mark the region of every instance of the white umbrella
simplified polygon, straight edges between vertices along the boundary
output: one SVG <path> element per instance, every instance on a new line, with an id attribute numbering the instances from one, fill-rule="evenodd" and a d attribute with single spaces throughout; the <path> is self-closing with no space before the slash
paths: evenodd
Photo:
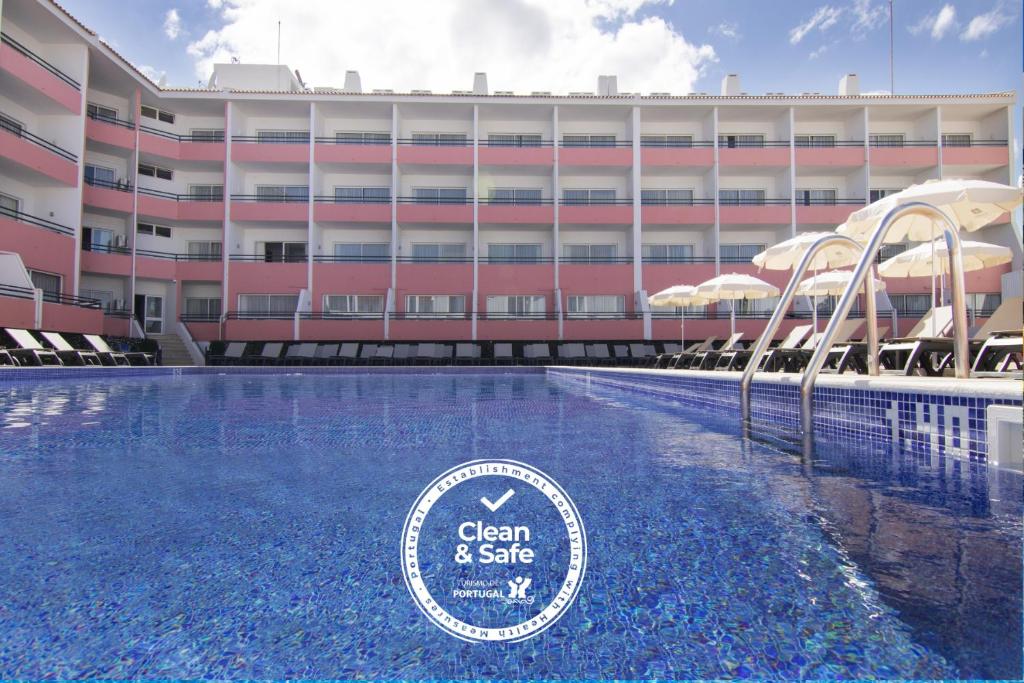
<path id="1" fill-rule="evenodd" d="M 933 260 L 937 262 L 943 272 L 949 272 L 949 251 L 944 239 L 928 244 L 923 244 L 896 255 L 880 264 L 878 270 L 883 277 L 922 277 L 931 275 Z M 973 241 L 961 241 L 963 268 L 965 272 L 979 270 L 1012 262 L 1012 252 L 1008 247 Z"/>
<path id="2" fill-rule="evenodd" d="M 893 209 L 911 202 L 925 202 L 948 214 L 959 227 L 970 232 L 977 230 L 1022 204 L 1021 189 L 1016 187 L 977 179 L 950 179 L 946 180 L 930 180 L 887 196 L 851 214 L 837 232 L 862 241 L 868 240 L 883 216 Z M 932 241 L 943 226 L 930 216 L 914 214 L 902 217 L 894 223 L 885 238 L 885 243 L 899 243 L 907 241 Z"/>
<path id="3" fill-rule="evenodd" d="M 697 295 L 695 286 L 685 285 L 675 285 L 652 295 L 648 297 L 649 305 L 656 307 L 679 307 L 681 311 L 681 344 L 685 347 L 685 307 L 693 305 L 705 305 L 709 302 L 703 297 Z"/>
<path id="4" fill-rule="evenodd" d="M 852 271 L 838 270 L 840 271 L 830 271 L 818 274 L 799 283 L 796 293 L 800 295 L 811 296 L 817 296 L 840 295 L 845 291 L 853 275 Z M 886 285 L 883 281 L 876 279 L 874 283 L 875 291 L 883 291 Z"/>
<path id="5" fill-rule="evenodd" d="M 780 292 L 777 287 L 752 276 L 735 273 L 731 273 L 718 276 L 696 286 L 696 294 L 710 301 L 728 300 L 732 302 L 739 300 L 752 300 L 768 298 L 778 296 Z M 731 334 L 735 334 L 735 304 L 731 303 L 730 312 Z"/>
<path id="6" fill-rule="evenodd" d="M 835 234 L 828 232 L 806 232 L 769 247 L 752 258 L 752 262 L 761 269 L 776 270 L 790 270 L 796 267 L 808 249 L 820 238 Z M 836 268 L 854 265 L 859 256 L 846 246 L 834 245 L 819 251 L 810 265 L 810 269 L 817 270 L 827 268 Z"/>

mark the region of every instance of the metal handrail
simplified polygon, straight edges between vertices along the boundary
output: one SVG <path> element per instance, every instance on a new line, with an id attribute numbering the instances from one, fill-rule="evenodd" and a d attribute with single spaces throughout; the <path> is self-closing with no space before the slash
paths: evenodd
<path id="1" fill-rule="evenodd" d="M 333 195 L 315 195 L 313 199 L 316 203 L 354 204 L 391 204 L 391 196 L 381 197 L 348 197 Z"/>
<path id="2" fill-rule="evenodd" d="M 794 147 L 798 149 L 830 148 L 841 147 L 863 147 L 865 142 L 863 139 L 859 140 L 833 140 L 826 142 L 808 142 L 802 143 L 798 141 L 794 141 Z"/>
<path id="3" fill-rule="evenodd" d="M 398 196 L 396 199 L 399 204 L 445 205 L 469 205 L 473 203 L 473 198 L 469 196 L 463 197 L 432 197 L 410 196 Z"/>
<path id="4" fill-rule="evenodd" d="M 166 252 L 155 251 L 153 250 L 137 249 L 135 253 L 139 256 L 169 260 L 180 262 L 222 262 L 223 258 L 222 254 L 197 254 Z"/>
<path id="5" fill-rule="evenodd" d="M 797 198 L 796 202 L 796 206 L 821 206 L 844 205 L 858 205 L 863 206 L 867 203 L 865 198 L 831 198 L 803 199 Z"/>
<path id="6" fill-rule="evenodd" d="M 93 244 L 82 241 L 81 250 L 87 252 L 112 254 L 129 255 L 131 254 L 131 248 L 109 244 Z"/>
<path id="7" fill-rule="evenodd" d="M 86 177 L 85 182 L 87 185 L 126 192 L 133 192 L 133 187 L 130 182 L 124 181 L 109 181 L 97 178 L 90 178 Z"/>
<path id="8" fill-rule="evenodd" d="M 310 199 L 309 195 L 296 197 L 292 196 L 282 195 L 241 194 L 231 194 L 229 198 L 233 201 L 237 201 L 241 202 L 245 201 L 275 203 L 293 203 L 297 204 L 308 203 Z"/>
<path id="9" fill-rule="evenodd" d="M 593 141 L 567 141 L 563 138 L 557 146 L 562 149 L 579 148 L 627 148 L 633 146 L 633 142 L 629 140 Z"/>
<path id="10" fill-rule="evenodd" d="M 30 299 L 34 298 L 34 289 L 26 287 L 15 286 L 13 285 L 0 284 L 0 296 L 6 296 L 16 298 Z"/>
<path id="11" fill-rule="evenodd" d="M 13 49 L 45 69 L 63 81 L 77 90 L 81 90 L 79 82 L 26 47 L 6 33 L 0 32 L 0 42 L 10 45 Z"/>
<path id="12" fill-rule="evenodd" d="M 781 148 L 790 146 L 790 140 L 772 140 L 750 141 L 736 141 L 731 145 L 726 141 L 719 140 L 719 149 L 741 149 L 764 148 Z"/>
<path id="13" fill-rule="evenodd" d="M 120 119 L 116 116 L 109 115 L 97 112 L 87 112 L 87 118 L 116 126 L 119 126 L 128 129 L 134 129 L 134 121 Z"/>
<path id="14" fill-rule="evenodd" d="M 229 260 L 237 262 L 276 263 L 296 264 L 301 263 L 306 263 L 308 260 L 308 255 L 297 256 L 295 255 L 284 255 L 272 257 L 265 254 L 231 254 Z"/>
<path id="15" fill-rule="evenodd" d="M 703 264 L 712 263 L 716 261 L 715 257 L 701 256 L 663 257 L 649 257 L 640 257 L 643 264 L 690 264 L 699 263 Z M 749 259 L 738 259 L 737 262 L 749 263 Z M 727 262 L 724 258 L 720 262 Z"/>
<path id="16" fill-rule="evenodd" d="M 685 142 L 675 141 L 660 141 L 656 142 L 651 140 L 646 140 L 641 139 L 640 146 L 643 148 L 656 148 L 679 149 L 702 148 L 711 148 L 715 145 L 714 141 L 703 141 L 693 140 Z"/>
<path id="17" fill-rule="evenodd" d="M 397 138 L 397 144 L 402 145 L 437 147 L 471 147 L 474 141 L 468 137 L 465 138 L 444 139 L 442 140 L 437 139 L 409 138 Z"/>
<path id="18" fill-rule="evenodd" d="M 391 259 L 391 255 L 377 256 L 347 256 L 329 255 L 314 255 L 313 260 L 318 263 L 390 263 Z"/>
<path id="19" fill-rule="evenodd" d="M 641 206 L 683 206 L 706 205 L 714 205 L 715 199 L 700 198 L 680 199 L 675 199 L 645 198 L 641 197 Z"/>
<path id="20" fill-rule="evenodd" d="M 71 162 L 77 163 L 78 158 L 75 154 L 24 129 L 13 125 L 6 125 L 0 124 L 0 130 L 20 138 L 23 138 L 34 144 Z"/>
<path id="21" fill-rule="evenodd" d="M 875 148 L 881 148 L 890 147 L 894 148 L 909 147 L 938 147 L 938 140 L 914 140 L 892 141 L 869 141 L 869 146 Z"/>
<path id="22" fill-rule="evenodd" d="M 270 134 L 261 136 L 257 135 L 231 135 L 232 142 L 266 144 L 284 144 L 309 145 L 310 141 L 310 136 L 309 131 L 292 131 L 301 134 L 295 136 L 279 135 Z"/>
<path id="23" fill-rule="evenodd" d="M 633 263 L 634 259 L 630 256 L 618 257 L 600 257 L 596 256 L 584 257 L 567 257 L 563 256 L 558 258 L 560 264 L 576 265 L 581 264 L 628 264 Z"/>
<path id="24" fill-rule="evenodd" d="M 800 283 L 813 260 L 822 249 L 831 246 L 845 246 L 852 249 L 856 254 L 864 249 L 857 241 L 843 235 L 829 234 L 818 238 L 806 251 L 794 271 L 767 325 L 751 349 L 751 354 L 740 381 L 740 398 L 742 419 L 746 421 L 750 419 L 750 389 L 754 373 L 758 370 L 761 359 L 778 329 L 795 297 Z M 869 279 L 869 295 L 870 303 L 866 301 L 866 307 L 873 308 L 874 304 L 873 280 Z"/>
<path id="25" fill-rule="evenodd" d="M 141 194 L 161 198 L 177 201 L 221 202 L 224 201 L 223 194 L 219 195 L 203 194 L 190 194 L 192 193 L 180 194 L 151 188 L 139 187 L 137 192 Z"/>
<path id="26" fill-rule="evenodd" d="M 526 198 L 509 198 L 487 197 L 478 199 L 479 204 L 489 205 L 524 206 L 552 205 L 556 201 L 552 198 L 536 198 L 532 199 Z"/>
<path id="27" fill-rule="evenodd" d="M 39 227 L 61 234 L 68 235 L 75 235 L 74 229 L 46 219 L 40 218 L 24 212 L 0 206 L 0 216 L 6 216 L 20 222 Z"/>
<path id="28" fill-rule="evenodd" d="M 390 135 L 385 139 L 352 139 L 338 138 L 335 136 L 316 136 L 314 139 L 315 143 L 323 143 L 345 145 L 369 145 L 378 146 L 391 145 L 391 140 Z"/>
<path id="29" fill-rule="evenodd" d="M 734 206 L 755 206 L 778 205 L 790 205 L 792 202 L 790 198 L 773 198 L 751 199 L 724 199 L 719 196 L 719 205 L 723 207 Z"/>
<path id="30" fill-rule="evenodd" d="M 223 143 L 225 139 L 223 130 L 216 131 L 213 135 L 201 134 L 189 134 L 183 135 L 170 132 L 144 125 L 140 125 L 140 131 L 150 134 L 181 142 L 216 143 Z"/>
<path id="31" fill-rule="evenodd" d="M 867 244 L 846 289 L 836 305 L 836 309 L 802 376 L 801 385 L 801 423 L 806 436 L 813 434 L 813 392 L 814 384 L 834 341 L 839 327 L 849 314 L 861 285 L 865 284 L 872 289 L 875 257 L 892 225 L 902 216 L 914 214 L 940 219 L 944 225 L 942 229 L 949 255 L 953 318 L 955 377 L 964 379 L 970 375 L 968 330 L 962 251 L 957 224 L 944 212 L 927 202 L 910 202 L 891 209 L 881 220 Z M 874 310 L 868 310 L 868 367 L 877 373 L 878 361 L 877 318 Z M 873 297 L 865 303 L 873 307 Z"/>

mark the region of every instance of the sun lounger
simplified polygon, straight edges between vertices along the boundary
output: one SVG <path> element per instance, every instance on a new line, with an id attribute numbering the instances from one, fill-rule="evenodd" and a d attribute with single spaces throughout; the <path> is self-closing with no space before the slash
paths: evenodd
<path id="1" fill-rule="evenodd" d="M 358 363 L 360 359 L 360 345 L 356 342 L 347 342 L 340 345 L 337 355 L 332 362 L 336 364 L 341 364 L 350 365 Z"/>
<path id="2" fill-rule="evenodd" d="M 714 369 L 719 359 L 723 353 L 730 352 L 737 350 L 737 346 L 744 333 L 738 332 L 731 335 L 718 349 L 708 348 L 696 352 L 693 356 L 689 366 L 690 369 Z"/>
<path id="3" fill-rule="evenodd" d="M 1014 297 L 1002 302 L 983 325 L 977 330 L 970 341 L 969 348 L 972 361 L 971 373 L 976 376 L 1004 376 L 1020 374 L 1024 361 L 1022 347 L 1022 328 L 1024 328 L 1024 298 Z M 954 366 L 952 340 L 950 340 L 948 350 L 944 355 L 939 368 L 943 371 Z"/>
<path id="4" fill-rule="evenodd" d="M 596 343 L 586 345 L 585 349 L 587 360 L 594 365 L 610 365 L 614 364 L 614 360 L 609 353 L 608 344 Z"/>
<path id="5" fill-rule="evenodd" d="M 293 344 L 286 351 L 283 361 L 284 365 L 303 365 L 311 363 L 315 356 L 317 349 L 317 343 L 302 343 L 297 345 Z"/>
<path id="6" fill-rule="evenodd" d="M 807 366 L 825 332 L 820 332 L 811 335 L 803 345 L 798 350 L 781 350 L 780 354 L 784 372 L 800 372 Z M 864 319 L 847 319 L 840 324 L 837 330 L 834 344 L 848 344 L 851 337 L 864 323 Z"/>
<path id="7" fill-rule="evenodd" d="M 10 354 L 10 352 L 5 347 L 0 347 L 0 365 L 5 366 L 12 366 L 17 367 L 20 365 L 16 358 Z"/>
<path id="8" fill-rule="evenodd" d="M 66 364 L 83 366 L 88 365 L 100 366 L 102 363 L 98 355 L 92 351 L 75 349 L 59 332 L 44 332 L 40 333 L 52 347 L 54 351 L 61 359 Z"/>
<path id="9" fill-rule="evenodd" d="M 433 364 L 436 356 L 436 344 L 432 343 L 419 343 L 416 348 L 415 361 L 418 364 Z"/>
<path id="10" fill-rule="evenodd" d="M 614 365 L 620 366 L 628 366 L 636 364 L 636 360 L 631 356 L 628 345 L 624 344 L 617 344 L 612 347 Z"/>
<path id="11" fill-rule="evenodd" d="M 941 361 L 933 364 L 932 356 L 936 354 L 944 355 L 949 351 L 950 343 L 949 335 L 952 331 L 953 317 L 951 306 L 935 307 L 925 314 L 907 337 L 892 340 L 882 345 L 879 351 L 880 372 L 888 374 L 912 375 L 920 371 L 928 375 L 936 375 L 941 373 Z"/>
<path id="12" fill-rule="evenodd" d="M 246 342 L 229 342 L 224 351 L 223 355 L 210 357 L 211 365 L 234 365 L 239 364 L 244 354 L 246 346 Z"/>
<path id="13" fill-rule="evenodd" d="M 278 364 L 282 361 L 281 354 L 284 345 L 280 342 L 272 342 L 264 344 L 259 354 L 250 357 L 251 360 L 256 361 L 263 365 L 274 364 Z"/>
<path id="14" fill-rule="evenodd" d="M 851 369 L 858 373 L 867 373 L 867 340 L 864 338 L 858 341 L 851 341 L 834 344 L 826 356 L 824 363 L 821 369 L 821 373 L 840 374 Z M 890 327 L 885 326 L 878 328 L 878 339 L 883 340 L 889 332 Z"/>
<path id="15" fill-rule="evenodd" d="M 513 353 L 513 347 L 511 343 L 495 343 L 493 350 L 493 362 L 497 365 L 510 365 L 514 364 L 515 360 Z"/>
<path id="16" fill-rule="evenodd" d="M 584 345 L 579 343 L 564 343 L 558 345 L 557 351 L 558 359 L 561 364 L 580 364 L 586 362 L 586 353 Z"/>
<path id="17" fill-rule="evenodd" d="M 18 359 L 22 365 L 63 365 L 61 358 L 51 350 L 45 348 L 28 330 L 15 328 L 4 328 L 7 334 L 19 348 L 9 350 L 10 355 Z"/>
<path id="18" fill-rule="evenodd" d="M 362 344 L 357 357 L 352 360 L 352 364 L 363 365 L 369 365 L 376 355 L 378 344 Z"/>
<path id="19" fill-rule="evenodd" d="M 783 340 L 773 347 L 769 348 L 758 362 L 760 370 L 773 371 L 782 368 L 780 351 L 797 349 L 811 329 L 811 325 L 799 325 L 793 327 Z M 715 365 L 715 370 L 743 370 L 751 360 L 752 349 L 740 349 L 721 353 Z"/>
<path id="20" fill-rule="evenodd" d="M 110 347 L 104 339 L 98 335 L 91 335 L 87 334 L 83 336 L 88 344 L 90 345 L 100 358 L 104 365 L 147 365 L 152 364 L 146 354 L 138 353 L 129 353 L 116 351 Z"/>
<path id="21" fill-rule="evenodd" d="M 413 351 L 412 345 L 408 344 L 395 344 L 394 351 L 392 358 L 392 365 L 407 365 Z"/>
<path id="22" fill-rule="evenodd" d="M 322 343 L 317 345 L 316 351 L 315 351 L 313 363 L 320 365 L 325 365 L 333 362 L 337 356 L 339 349 L 339 344 L 324 344 Z"/>
<path id="23" fill-rule="evenodd" d="M 449 344 L 437 344 L 435 347 L 435 354 L 434 363 L 442 365 L 451 365 L 454 351 L 454 347 Z"/>
<path id="24" fill-rule="evenodd" d="M 371 364 L 376 365 L 388 365 L 392 363 L 394 354 L 394 347 L 391 345 L 379 345 L 372 359 L 370 359 Z"/>
<path id="25" fill-rule="evenodd" d="M 668 366 L 674 369 L 689 369 L 691 365 L 698 354 L 702 354 L 711 349 L 718 338 L 714 335 L 709 337 L 704 341 L 690 347 L 686 350 L 674 354 Z"/>
<path id="26" fill-rule="evenodd" d="M 524 346 L 523 353 L 523 358 L 526 363 L 536 365 L 549 363 L 553 360 L 550 353 L 550 346 L 546 343 L 535 343 Z"/>
<path id="27" fill-rule="evenodd" d="M 465 365 L 478 364 L 480 360 L 480 348 L 478 344 L 472 343 L 458 343 L 455 349 L 455 363 Z"/>

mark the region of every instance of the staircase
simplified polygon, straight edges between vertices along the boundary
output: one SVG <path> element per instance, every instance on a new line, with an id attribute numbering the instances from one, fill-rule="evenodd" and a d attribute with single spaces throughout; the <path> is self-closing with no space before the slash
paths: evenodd
<path id="1" fill-rule="evenodd" d="M 167 366 L 191 366 L 195 365 L 183 341 L 175 334 L 167 334 L 159 335 L 151 334 L 147 337 L 154 340 L 160 345 L 162 356 L 162 365 Z"/>

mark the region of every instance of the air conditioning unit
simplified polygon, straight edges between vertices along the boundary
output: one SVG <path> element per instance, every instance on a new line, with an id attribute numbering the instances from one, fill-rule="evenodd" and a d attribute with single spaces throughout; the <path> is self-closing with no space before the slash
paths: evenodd
<path id="1" fill-rule="evenodd" d="M 126 246 L 126 239 L 124 235 L 118 234 L 114 236 L 114 247 L 122 247 Z"/>
<path id="2" fill-rule="evenodd" d="M 393 89 L 372 89 L 372 94 L 389 95 L 394 93 Z"/>
<path id="3" fill-rule="evenodd" d="M 471 95 L 474 93 L 470 90 L 453 90 L 452 93 L 454 95 Z"/>
<path id="4" fill-rule="evenodd" d="M 414 89 L 409 92 L 414 95 L 428 95 L 432 94 L 432 90 L 418 89 Z"/>
<path id="5" fill-rule="evenodd" d="M 650 96 L 655 97 L 670 97 L 672 93 L 668 92 L 652 92 L 651 91 Z"/>
<path id="6" fill-rule="evenodd" d="M 110 305 L 112 310 L 124 310 L 125 306 L 124 305 L 124 300 L 120 299 L 113 299 Z"/>
<path id="7" fill-rule="evenodd" d="M 551 96 L 551 91 L 535 91 L 531 92 L 532 97 L 533 96 Z"/>
<path id="8" fill-rule="evenodd" d="M 514 91 L 499 90 L 494 92 L 494 95 L 503 96 L 510 96 L 514 95 Z"/>
<path id="9" fill-rule="evenodd" d="M 571 96 L 594 96 L 594 92 L 590 91 L 572 91 L 568 94 Z"/>

